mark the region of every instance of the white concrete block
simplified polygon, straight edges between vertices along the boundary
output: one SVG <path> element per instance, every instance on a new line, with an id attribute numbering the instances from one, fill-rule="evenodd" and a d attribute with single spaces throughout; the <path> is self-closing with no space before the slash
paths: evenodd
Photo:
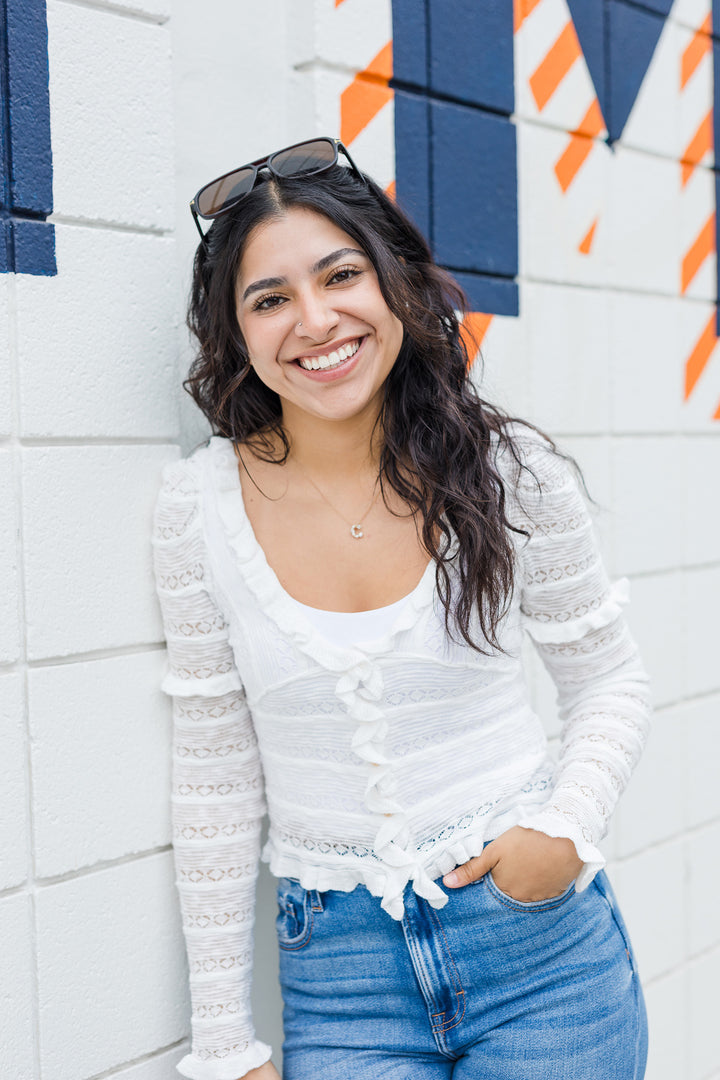
<path id="1" fill-rule="evenodd" d="M 523 288 L 522 322 L 525 328 L 525 352 L 532 404 L 532 418 L 542 427 L 554 432 L 586 434 L 605 432 L 609 426 L 610 404 L 610 375 L 607 302 L 607 295 L 600 290 L 528 283 Z"/>
<path id="2" fill-rule="evenodd" d="M 33 967 L 31 929 L 30 898 L 25 895 L 15 895 L 0 900 L 0 1003 L 3 1018 L 0 1045 L 0 1074 L 10 1080 L 35 1080 L 34 1061 L 34 1029 L 32 973 Z"/>
<path id="3" fill-rule="evenodd" d="M 37 932 L 41 1066 L 44 1074 L 56 1080 L 83 1080 L 179 1040 L 186 1032 L 187 1004 L 184 992 L 186 981 L 183 946 L 171 853 L 133 861 L 42 888 L 37 893 Z"/>
<path id="4" fill-rule="evenodd" d="M 718 760 L 720 732 L 718 728 L 718 717 L 720 713 L 720 694 L 685 703 L 681 706 L 687 738 L 687 825 L 691 828 L 720 818 L 720 790 L 717 765 Z"/>
<path id="5" fill-rule="evenodd" d="M 512 415 L 530 417 L 532 411 L 528 362 L 525 345 L 525 330 L 522 318 L 493 315 L 480 348 L 480 359 L 475 361 L 473 376 L 482 396 L 494 403 L 498 403 Z M 521 283 L 520 310 L 524 311 L 524 289 Z"/>
<path id="6" fill-rule="evenodd" d="M 2 604 L 0 610 L 0 663 L 12 663 L 18 660 L 21 650 L 21 640 L 19 603 L 18 530 L 16 467 L 15 454 L 9 450 L 0 450 L 0 505 L 3 509 L 0 519 L 0 581 L 2 585 Z"/>
<path id="7" fill-rule="evenodd" d="M 176 1080 L 177 1075 L 176 1066 L 182 1057 L 189 1052 L 188 1046 L 184 1044 L 169 1051 L 156 1054 L 147 1060 L 113 1072 L 109 1076 L 114 1080 Z"/>
<path id="8" fill-rule="evenodd" d="M 677 72 L 681 73 L 684 53 L 689 49 L 691 58 L 695 56 L 695 67 L 684 86 L 680 88 L 679 77 L 676 86 L 678 91 L 679 127 L 679 138 L 678 153 L 674 156 L 679 160 L 687 159 L 687 149 L 696 135 L 701 124 L 713 107 L 713 62 L 712 49 L 708 47 L 711 39 L 706 35 L 696 40 L 696 32 L 692 29 L 674 23 L 679 40 L 678 64 Z M 714 156 L 712 145 L 702 159 L 703 164 L 708 168 L 713 168 Z M 697 52 L 698 43 L 705 43 L 705 49 L 701 56 Z"/>
<path id="9" fill-rule="evenodd" d="M 720 594 L 720 567 L 687 570 L 685 578 L 687 622 L 687 635 L 685 641 L 687 649 L 688 690 L 691 695 L 720 691 L 720 666 L 718 644 L 718 630 L 717 599 Z"/>
<path id="10" fill-rule="evenodd" d="M 608 201 L 609 174 L 617 165 L 606 144 L 597 138 L 566 191 L 561 188 L 556 170 L 572 141 L 568 133 L 521 121 L 516 125 L 518 164 L 518 202 L 520 223 L 519 246 L 521 276 L 542 281 L 602 286 L 608 282 L 611 234 Z M 595 229 L 589 253 L 581 253 L 580 246 L 595 224 Z"/>
<path id="11" fill-rule="evenodd" d="M 686 843 L 689 877 L 688 902 L 689 945 L 691 956 L 720 945 L 720 908 L 717 903 L 720 892 L 720 862 L 717 857 L 720 850 L 720 821 L 689 836 Z"/>
<path id="12" fill-rule="evenodd" d="M 616 856 L 624 857 L 681 834 L 685 825 L 685 804 L 686 740 L 684 726 L 684 710 L 681 705 L 671 708 L 657 711 L 653 718 L 649 739 L 642 756 L 616 809 L 613 821 Z"/>
<path id="13" fill-rule="evenodd" d="M 682 1080 L 686 1077 L 687 1035 L 687 981 L 685 971 L 681 969 L 644 987 L 649 1029 L 649 1049 L 646 1080 Z"/>
<path id="14" fill-rule="evenodd" d="M 686 631 L 685 588 L 680 573 L 660 573 L 634 578 L 631 583 L 631 602 L 626 611 L 627 620 L 649 675 L 652 697 L 655 706 L 676 702 L 684 696 L 687 683 L 687 662 L 683 652 Z"/>
<path id="15" fill-rule="evenodd" d="M 673 161 L 650 155 L 616 144 L 609 176 L 609 197 L 607 212 L 612 255 L 610 261 L 613 284 L 616 289 L 640 290 L 661 293 L 672 296 L 678 293 L 678 270 L 681 247 L 679 226 L 680 200 L 677 164 Z"/>
<path id="16" fill-rule="evenodd" d="M 689 971 L 689 1034 L 688 1047 L 689 1067 L 688 1074 L 689 1080 L 706 1080 L 715 1076 L 718 1068 L 719 1056 L 717 1034 L 717 996 L 720 983 L 720 949 L 716 949 L 691 965 Z"/>
<path id="17" fill-rule="evenodd" d="M 0 676 L 0 730 L 2 734 L 2 784 L 0 788 L 0 890 L 14 887 L 21 884 L 26 878 L 27 850 L 26 768 L 25 706 L 22 679 L 20 673 L 8 673 Z"/>
<path id="18" fill-rule="evenodd" d="M 681 964 L 685 954 L 685 931 L 686 903 L 682 841 L 677 840 L 645 851 L 615 866 L 611 877 L 634 948 L 643 982 L 651 980 Z"/>
<path id="19" fill-rule="evenodd" d="M 360 71 L 367 67 L 379 52 L 392 38 L 392 21 L 391 0 L 346 0 L 339 6 L 332 0 L 311 0 L 310 4 L 289 4 L 286 10 L 289 58 L 294 65 L 319 60 L 354 71 Z"/>
<path id="20" fill-rule="evenodd" d="M 685 545 L 684 560 L 687 564 L 720 562 L 720 499 L 707 496 L 716 489 L 720 470 L 720 438 L 697 436 L 686 441 L 686 466 L 683 478 L 686 500 L 684 530 Z"/>
<path id="21" fill-rule="evenodd" d="M 671 504 L 683 493 L 686 473 L 685 445 L 681 437 L 616 438 L 613 443 L 613 510 L 616 518 L 615 541 L 615 560 L 623 574 L 628 574 L 671 569 L 682 562 L 686 525 L 684 516 L 677 506 L 672 511 Z"/>
<path id="22" fill-rule="evenodd" d="M 677 159 L 680 153 L 679 77 L 682 42 L 682 31 L 670 20 L 666 19 L 622 134 L 622 146 Z"/>
<path id="23" fill-rule="evenodd" d="M 171 721 L 169 703 L 158 689 L 165 663 L 163 651 L 82 663 L 34 669 L 29 672 L 29 710 L 31 723 L 36 875 L 49 878 L 84 866 L 170 843 L 169 802 Z"/>
<path id="24" fill-rule="evenodd" d="M 720 406 L 720 351 L 716 335 L 715 306 L 699 301 L 678 300 L 679 317 L 678 322 L 679 340 L 676 369 L 677 396 L 681 403 L 680 422 L 682 429 L 695 435 L 700 431 L 717 436 L 718 426 L 717 414 Z"/>
<path id="25" fill-rule="evenodd" d="M 152 579 L 150 540 L 152 517 L 163 465 L 177 456 L 177 448 L 161 445 L 26 448 L 23 452 L 25 583 L 28 655 L 33 660 L 135 644 L 162 641 L 162 630 Z"/>
<path id="26" fill-rule="evenodd" d="M 12 434 L 15 425 L 14 410 L 14 393 L 12 383 L 12 359 L 10 353 L 9 329 L 11 314 L 9 310 L 8 276 L 4 274 L 0 276 L 0 436 Z"/>
<path id="27" fill-rule="evenodd" d="M 674 431 L 678 429 L 682 405 L 682 351 L 679 339 L 679 317 L 682 303 L 669 297 L 649 296 L 619 291 L 611 294 L 609 302 L 610 336 L 610 350 L 612 369 L 612 423 L 615 431 L 629 433 Z"/>
<path id="28" fill-rule="evenodd" d="M 117 13 L 51 0 L 48 4 L 51 121 L 53 136 L 54 213 L 84 220 L 97 220 L 164 229 L 172 228 L 174 216 L 171 53 L 169 29 L 147 21 L 127 18 Z"/>
<path id="29" fill-rule="evenodd" d="M 181 393 L 181 375 L 176 365 L 180 299 L 173 274 L 174 242 L 157 236 L 104 230 L 56 226 L 58 276 L 49 280 L 25 275 L 18 278 L 18 335 L 21 432 L 24 436 L 59 436 L 176 437 L 178 426 L 177 403 Z"/>

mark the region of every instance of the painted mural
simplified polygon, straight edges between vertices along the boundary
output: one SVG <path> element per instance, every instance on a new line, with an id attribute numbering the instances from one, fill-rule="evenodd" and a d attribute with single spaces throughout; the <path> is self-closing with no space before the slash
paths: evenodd
<path id="1" fill-rule="evenodd" d="M 522 282 L 536 278 L 633 296 L 656 327 L 649 301 L 695 301 L 674 308 L 672 335 L 665 334 L 663 350 L 676 349 L 677 395 L 688 403 L 717 359 L 717 176 L 713 152 L 717 123 L 713 108 L 720 43 L 713 37 L 711 0 L 519 0 L 479 4 L 473 0 L 392 0 L 390 29 L 378 10 L 376 50 L 340 95 L 340 136 L 349 145 L 358 140 L 428 237 L 438 259 L 462 282 L 474 310 L 468 321 L 474 341 L 481 345 L 494 321 L 524 318 Z M 707 420 L 720 420 L 720 400 L 702 402 Z M 345 0 L 335 0 L 333 17 L 340 20 Z"/>

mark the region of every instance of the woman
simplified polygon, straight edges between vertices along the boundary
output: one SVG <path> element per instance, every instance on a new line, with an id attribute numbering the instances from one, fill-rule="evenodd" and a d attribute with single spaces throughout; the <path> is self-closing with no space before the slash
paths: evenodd
<path id="1" fill-rule="evenodd" d="M 620 613 L 624 587 L 607 584 L 573 472 L 548 438 L 479 399 L 471 383 L 457 316 L 464 299 L 415 228 L 333 139 L 320 139 L 283 150 L 206 185 L 191 208 L 213 223 L 197 250 L 190 318 L 200 349 L 186 385 L 217 433 L 207 446 L 167 469 L 156 513 L 156 565 L 171 665 L 164 687 L 174 698 L 176 733 L 174 797 L 175 848 L 193 997 L 193 1050 L 179 1070 L 194 1080 L 277 1077 L 268 1048 L 254 1038 L 249 1003 L 253 907 L 261 821 L 267 800 L 271 831 L 264 856 L 280 880 L 278 928 L 284 1001 L 284 1077 L 543 1080 L 635 1080 L 645 1073 L 645 1010 L 631 949 L 596 846 L 644 742 L 648 710 L 645 677 Z M 540 722 L 529 706 L 520 656 L 522 630 L 527 630 L 557 685 L 564 725 L 559 762 L 550 761 Z"/>

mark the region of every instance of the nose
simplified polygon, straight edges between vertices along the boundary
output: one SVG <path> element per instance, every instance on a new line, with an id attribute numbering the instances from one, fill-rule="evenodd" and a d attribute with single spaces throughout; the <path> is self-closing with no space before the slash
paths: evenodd
<path id="1" fill-rule="evenodd" d="M 321 343 L 329 339 L 338 322 L 338 315 L 330 302 L 330 298 L 317 290 L 310 290 L 301 297 L 297 308 L 298 318 L 295 328 L 295 332 L 298 337 Z"/>

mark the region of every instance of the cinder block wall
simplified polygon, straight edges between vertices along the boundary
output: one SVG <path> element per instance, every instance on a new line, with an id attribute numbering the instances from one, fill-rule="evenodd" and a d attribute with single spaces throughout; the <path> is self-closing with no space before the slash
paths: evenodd
<path id="1" fill-rule="evenodd" d="M 188 1028 L 183 951 L 173 881 L 168 823 L 169 709 L 157 689 L 163 656 L 147 539 L 161 465 L 202 439 L 205 429 L 178 389 L 191 352 L 181 324 L 195 235 L 186 202 L 201 183 L 240 162 L 312 134 L 341 134 L 363 166 L 385 185 L 402 180 L 412 131 L 397 149 L 394 135 L 422 95 L 428 56 L 404 62 L 402 86 L 387 84 L 389 57 L 419 11 L 435 13 L 424 33 L 437 35 L 430 58 L 479 33 L 484 6 L 452 0 L 457 19 L 437 22 L 438 5 L 385 0 L 269 0 L 263 7 L 218 0 L 147 0 L 48 0 L 52 153 L 57 276 L 0 274 L 0 570 L 4 601 L 0 628 L 0 707 L 5 753 L 0 805 L 0 1073 L 15 1080 L 173 1080 Z M 597 521 L 611 571 L 632 578 L 631 622 L 652 676 L 657 712 L 653 736 L 605 842 L 612 874 L 638 953 L 652 1024 L 648 1080 L 719 1080 L 720 1060 L 713 1025 L 720 971 L 720 929 L 716 903 L 720 806 L 718 775 L 720 680 L 714 612 L 720 584 L 719 430 L 720 362 L 711 320 L 716 296 L 714 243 L 691 254 L 715 206 L 712 150 L 692 141 L 713 104 L 712 51 L 696 32 L 707 23 L 709 0 L 612 2 L 617 35 L 625 16 L 664 22 L 625 129 L 611 152 L 595 130 L 591 151 L 564 192 L 554 169 L 596 94 L 588 64 L 578 49 L 541 108 L 530 80 L 566 30 L 574 5 L 561 0 L 518 0 L 513 48 L 514 106 L 504 113 L 481 96 L 442 104 L 515 139 L 517 173 L 516 314 L 477 305 L 488 394 L 547 429 L 578 457 L 602 510 Z M 258 905 L 256 1013 L 260 1035 L 280 1048 L 271 880 L 262 873 Z M 529 652 L 528 666 L 538 708 L 557 737 L 552 689 Z M 596 220 L 587 253 L 578 249 Z"/>
<path id="2" fill-rule="evenodd" d="M 0 575 L 3 599 L 0 638 L 0 703 L 4 749 L 0 807 L 0 1074 L 14 1080 L 71 1080 L 116 1074 L 126 1080 L 169 1080 L 187 1027 L 181 933 L 174 897 L 167 800 L 169 709 L 157 687 L 163 663 L 161 626 L 151 586 L 148 534 L 160 467 L 178 454 L 177 355 L 179 298 L 175 279 L 173 107 L 169 0 L 81 3 L 49 0 L 47 10 L 56 275 L 2 274 L 2 364 L 0 368 Z"/>

